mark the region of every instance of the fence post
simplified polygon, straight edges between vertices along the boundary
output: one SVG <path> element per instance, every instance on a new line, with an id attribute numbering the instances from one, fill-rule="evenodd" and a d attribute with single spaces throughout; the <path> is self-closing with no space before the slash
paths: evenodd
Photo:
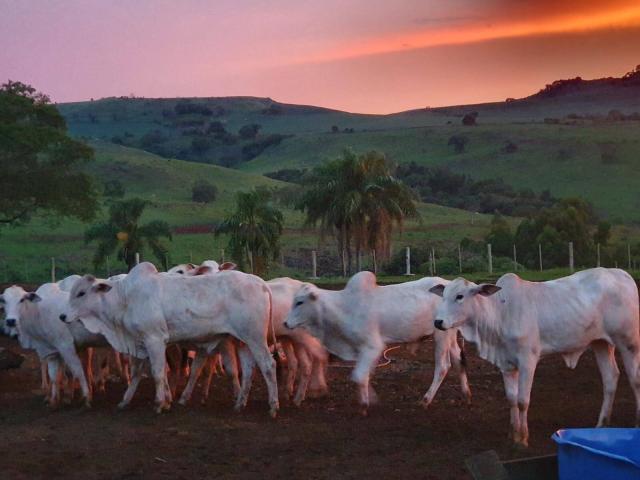
<path id="1" fill-rule="evenodd" d="M 573 242 L 569 242 L 569 268 L 571 273 L 575 272 L 574 271 L 574 257 L 573 246 Z"/>
<path id="2" fill-rule="evenodd" d="M 542 257 L 541 244 L 538 245 L 539 261 L 539 266 L 541 273 L 543 270 L 543 264 Z"/>
<path id="3" fill-rule="evenodd" d="M 374 274 L 378 275 L 377 274 L 377 268 L 376 251 L 374 250 L 371 251 L 373 266 Z"/>
<path id="4" fill-rule="evenodd" d="M 461 250 L 461 246 L 459 243 L 458 247 L 458 251 L 459 269 L 459 273 L 462 273 L 462 257 Z"/>
<path id="5" fill-rule="evenodd" d="M 630 244 L 627 244 L 628 262 L 628 269 L 630 270 L 632 269 L 632 265 L 631 254 Z"/>
<path id="6" fill-rule="evenodd" d="M 191 251 L 190 250 L 189 257 L 189 263 L 193 264 L 193 255 Z"/>
<path id="7" fill-rule="evenodd" d="M 429 253 L 429 272 L 432 277 L 435 275 L 434 270 L 433 254 L 433 250 L 430 250 Z"/>
<path id="8" fill-rule="evenodd" d="M 140 255 L 137 251 L 135 254 L 135 263 L 137 266 L 140 262 Z"/>
<path id="9" fill-rule="evenodd" d="M 432 246 L 431 252 L 432 256 L 433 268 L 434 276 L 437 275 L 436 260 L 435 254 L 435 250 Z"/>
<path id="10" fill-rule="evenodd" d="M 318 278 L 317 273 L 317 255 L 315 250 L 313 250 L 312 253 L 312 274 L 311 279 L 316 279 Z"/>
<path id="11" fill-rule="evenodd" d="M 513 247 L 513 251 L 514 267 L 514 271 L 517 272 L 518 268 L 517 259 L 517 255 L 516 246 L 514 243 Z"/>
<path id="12" fill-rule="evenodd" d="M 346 254 L 346 253 L 345 249 L 343 249 L 342 252 L 342 259 L 341 257 L 342 263 L 343 277 L 346 278 L 347 276 Z"/>
<path id="13" fill-rule="evenodd" d="M 412 275 L 411 272 L 410 260 L 411 258 L 410 248 L 408 245 L 406 248 L 405 258 L 406 262 L 406 270 L 405 275 L 408 276 Z"/>
<path id="14" fill-rule="evenodd" d="M 488 261 L 488 273 L 491 274 L 493 273 L 492 258 L 492 247 L 490 243 L 488 245 L 487 243 Z"/>
<path id="15" fill-rule="evenodd" d="M 595 266 L 600 267 L 601 265 L 601 258 L 600 247 L 600 243 L 597 243 L 597 252 L 596 250 L 597 256 L 597 265 Z"/>
<path id="16" fill-rule="evenodd" d="M 357 255 L 357 268 L 358 272 L 362 271 L 362 259 L 361 250 L 358 250 Z"/>
<path id="17" fill-rule="evenodd" d="M 53 257 L 51 257 L 51 283 L 56 283 L 56 273 L 55 258 Z"/>

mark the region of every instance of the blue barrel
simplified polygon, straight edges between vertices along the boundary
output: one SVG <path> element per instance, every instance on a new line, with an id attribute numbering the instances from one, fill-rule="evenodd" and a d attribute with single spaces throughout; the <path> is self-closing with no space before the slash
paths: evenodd
<path id="1" fill-rule="evenodd" d="M 640 480 L 640 429 L 618 428 L 590 428 L 586 429 L 566 429 L 557 431 L 552 437 L 558 446 L 558 467 L 560 480 Z"/>

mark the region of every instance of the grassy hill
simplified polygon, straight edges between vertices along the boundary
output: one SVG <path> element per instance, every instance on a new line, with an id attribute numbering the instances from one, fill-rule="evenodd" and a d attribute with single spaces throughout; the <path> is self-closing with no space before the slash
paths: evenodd
<path id="1" fill-rule="evenodd" d="M 640 92 L 640 72 L 621 79 L 573 80 L 555 82 L 530 97 L 497 103 L 416 110 L 389 115 L 362 115 L 310 106 L 282 104 L 267 98 L 241 97 L 184 99 L 115 98 L 59 105 L 73 134 L 95 140 L 112 141 L 154 152 L 168 158 L 181 158 L 201 163 L 220 164 L 253 173 L 265 173 L 280 169 L 312 166 L 338 155 L 345 147 L 360 151 L 374 149 L 382 151 L 398 162 L 414 161 L 426 165 L 443 165 L 476 179 L 500 177 L 517 188 L 530 188 L 537 192 L 549 189 L 554 197 L 581 195 L 592 201 L 601 214 L 616 222 L 640 222 L 640 196 L 637 192 L 636 179 L 640 179 Z M 467 138 L 465 153 L 455 153 L 448 141 L 454 134 Z M 238 134 L 241 128 L 252 123 L 261 127 L 256 137 L 243 138 Z M 462 116 L 473 111 L 478 112 L 477 127 L 462 127 Z M 504 153 L 507 141 L 516 146 L 514 153 Z"/>
<path id="2" fill-rule="evenodd" d="M 118 179 L 124 185 L 128 197 L 137 196 L 151 201 L 153 205 L 145 211 L 142 222 L 160 218 L 170 223 L 174 233 L 172 242 L 167 242 L 171 262 L 201 261 L 208 258 L 218 259 L 228 239 L 214 236 L 212 229 L 233 208 L 235 192 L 261 185 L 277 188 L 286 184 L 259 175 L 217 166 L 163 158 L 149 153 L 104 142 L 92 142 L 97 158 L 87 167 L 99 182 Z M 53 221 L 47 218 L 35 218 L 27 226 L 0 229 L 0 281 L 45 281 L 48 277 L 50 257 L 55 257 L 60 273 L 94 271 L 91 263 L 94 247 L 83 244 L 83 235 L 86 225 L 74 220 Z M 453 244 L 466 236 L 479 240 L 485 235 L 490 219 L 486 216 L 434 205 L 419 204 L 422 222 L 408 222 L 403 235 L 396 235 L 396 251 L 407 245 L 420 246 L 432 245 L 443 248 Z M 308 276 L 310 265 L 309 249 L 320 249 L 322 262 L 330 262 L 329 254 L 335 253 L 330 238 L 322 243 L 313 229 L 303 228 L 303 217 L 300 213 L 285 209 L 285 233 L 282 240 L 286 263 L 297 268 L 276 268 L 272 275 Z M 191 187 L 195 181 L 205 179 L 217 186 L 219 194 L 215 202 L 205 205 L 191 202 Z M 112 258 L 109 273 L 124 268 Z M 106 265 L 101 265 L 95 273 L 99 275 L 107 275 Z"/>

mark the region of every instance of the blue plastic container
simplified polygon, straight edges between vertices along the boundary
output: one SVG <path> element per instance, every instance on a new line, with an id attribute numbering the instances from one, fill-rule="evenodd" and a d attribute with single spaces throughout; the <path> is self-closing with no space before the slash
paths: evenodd
<path id="1" fill-rule="evenodd" d="M 560 480 L 640 480 L 640 429 L 609 428 L 571 429 L 560 430 L 551 436 L 558 445 L 558 467 Z"/>

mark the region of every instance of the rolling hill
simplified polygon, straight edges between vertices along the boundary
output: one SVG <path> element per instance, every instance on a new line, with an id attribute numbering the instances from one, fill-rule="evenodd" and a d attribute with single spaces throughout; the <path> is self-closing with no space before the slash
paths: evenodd
<path id="1" fill-rule="evenodd" d="M 477 179 L 500 177 L 517 188 L 530 188 L 537 192 L 549 189 L 554 197 L 582 196 L 593 202 L 599 213 L 615 222 L 640 222 L 640 196 L 635 185 L 640 173 L 640 71 L 621 78 L 590 80 L 573 79 L 554 82 L 530 97 L 496 103 L 414 110 L 390 115 L 363 115 L 310 106 L 283 104 L 268 98 L 243 97 L 180 99 L 113 98 L 59 105 L 72 134 L 90 139 L 116 143 L 147 150 L 168 158 L 180 158 L 200 163 L 219 164 L 258 174 L 289 168 L 310 167 L 338 155 L 346 147 L 357 151 L 380 150 L 399 163 L 413 161 L 421 164 L 444 166 Z M 452 136 L 464 136 L 467 142 L 464 153 L 456 153 L 448 143 Z M 462 126 L 464 114 L 478 112 L 477 127 Z M 240 129 L 248 125 L 260 125 L 257 135 L 241 136 Z M 505 153 L 508 142 L 516 147 Z"/>
<path id="2" fill-rule="evenodd" d="M 96 140 L 91 144 L 97 156 L 86 168 L 98 181 L 119 180 L 125 188 L 127 197 L 137 196 L 153 202 L 144 214 L 141 222 L 157 219 L 168 221 L 173 231 L 173 240 L 167 243 L 170 263 L 193 261 L 198 262 L 208 258 L 219 259 L 228 239 L 214 236 L 213 228 L 235 206 L 235 193 L 261 185 L 276 188 L 287 185 L 260 175 L 217 166 L 164 158 L 150 153 Z M 49 218 L 36 217 L 26 226 L 0 229 L 0 281 L 45 281 L 49 274 L 50 257 L 55 257 L 60 274 L 94 270 L 91 264 L 94 245 L 84 246 L 83 235 L 87 225 L 75 220 L 55 221 Z M 423 218 L 422 222 L 408 222 L 402 235 L 396 235 L 397 251 L 405 245 L 448 245 L 466 236 L 479 239 L 485 235 L 490 218 L 484 215 L 471 215 L 465 211 L 433 205 L 419 204 L 419 210 Z M 288 264 L 302 268 L 288 269 L 277 266 L 272 275 L 308 276 L 310 261 L 309 250 L 333 251 L 333 245 L 329 239 L 322 243 L 313 229 L 304 228 L 302 214 L 285 209 L 285 230 L 282 240 L 284 256 Z M 191 201 L 191 188 L 195 181 L 205 179 L 218 187 L 218 198 L 211 204 L 199 204 Z M 100 266 L 96 274 L 105 275 L 123 268 L 113 258 L 108 272 L 106 265 Z M 107 212 L 104 205 L 102 216 Z"/>

